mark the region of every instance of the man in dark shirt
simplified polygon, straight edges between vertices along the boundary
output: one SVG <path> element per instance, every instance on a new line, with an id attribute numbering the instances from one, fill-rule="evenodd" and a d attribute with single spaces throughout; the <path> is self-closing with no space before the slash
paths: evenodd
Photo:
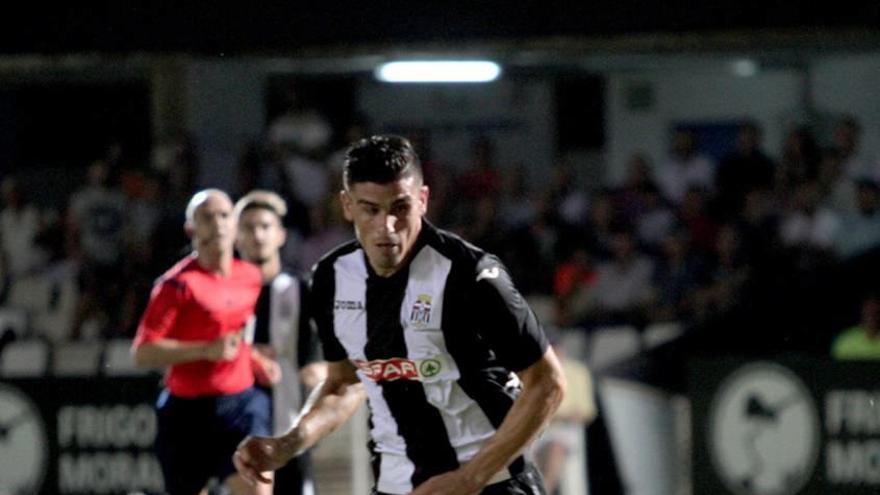
<path id="1" fill-rule="evenodd" d="M 281 222 L 287 211 L 286 203 L 280 196 L 270 191 L 255 190 L 248 193 L 236 202 L 235 211 L 238 222 L 236 246 L 242 258 L 260 267 L 263 284 L 256 306 L 252 355 L 258 382 L 272 398 L 273 435 L 282 435 L 292 428 L 303 402 L 304 388 L 311 389 L 326 377 L 326 367 L 319 359 L 317 334 L 310 328 L 305 288 L 297 277 L 283 269 L 280 251 L 286 240 L 286 231 Z M 274 491 L 280 495 L 314 495 L 314 490 L 308 454 L 302 454 L 275 472 Z"/>

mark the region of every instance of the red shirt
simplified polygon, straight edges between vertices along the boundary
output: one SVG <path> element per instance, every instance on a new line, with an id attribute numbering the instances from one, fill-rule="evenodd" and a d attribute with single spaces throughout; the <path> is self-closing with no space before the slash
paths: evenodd
<path id="1" fill-rule="evenodd" d="M 138 328 L 134 343 L 134 347 L 164 338 L 185 341 L 210 341 L 224 334 L 241 331 L 253 314 L 262 283 L 259 268 L 249 263 L 234 259 L 229 276 L 223 276 L 200 267 L 195 257 L 190 256 L 180 261 L 160 278 L 153 289 L 150 300 Z M 202 360 L 171 365 L 166 373 L 165 382 L 172 395 L 186 397 L 226 395 L 240 392 L 253 385 L 254 378 L 250 357 L 250 346 L 243 342 L 236 357 L 228 361 L 216 361 Z"/>

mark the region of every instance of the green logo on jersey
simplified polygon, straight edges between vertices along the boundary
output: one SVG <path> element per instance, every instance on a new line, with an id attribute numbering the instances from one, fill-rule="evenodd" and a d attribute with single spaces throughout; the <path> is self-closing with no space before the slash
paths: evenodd
<path id="1" fill-rule="evenodd" d="M 425 359 L 420 365 L 420 372 L 423 377 L 432 377 L 436 375 L 440 372 L 441 368 L 441 364 L 438 360 L 434 359 Z"/>

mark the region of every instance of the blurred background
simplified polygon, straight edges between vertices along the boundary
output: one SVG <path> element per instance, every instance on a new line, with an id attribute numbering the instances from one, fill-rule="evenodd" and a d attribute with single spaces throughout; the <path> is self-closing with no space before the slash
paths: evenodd
<path id="1" fill-rule="evenodd" d="M 188 251 L 182 212 L 193 191 L 218 186 L 236 198 L 254 187 L 274 189 L 291 204 L 284 261 L 303 275 L 326 250 L 352 237 L 336 198 L 346 145 L 371 133 L 395 133 L 411 138 L 420 153 L 431 190 L 429 220 L 500 256 L 556 343 L 581 377 L 572 394 L 597 405 L 598 417 L 577 406 L 558 421 L 575 429 L 577 441 L 559 446 L 548 433 L 537 453 L 560 478 L 558 493 L 733 493 L 737 494 L 874 493 L 880 488 L 880 461 L 875 448 L 880 422 L 854 423 L 852 417 L 880 417 L 873 397 L 874 358 L 879 356 L 877 287 L 880 221 L 880 5 L 870 2 L 810 6 L 771 2 L 484 2 L 454 6 L 445 2 L 252 2 L 225 8 L 204 2 L 98 2 L 89 6 L 32 4 L 0 21 L 0 493 L 161 493 L 161 476 L 150 449 L 157 375 L 131 369 L 126 353 L 154 279 Z M 316 452 L 320 493 L 364 493 L 369 483 L 362 417 Z M 384 62 L 486 60 L 501 67 L 497 79 L 478 83 L 386 82 L 375 72 Z M 831 396 L 860 411 L 833 429 Z M 853 330 L 863 337 L 855 348 L 835 340 Z"/>

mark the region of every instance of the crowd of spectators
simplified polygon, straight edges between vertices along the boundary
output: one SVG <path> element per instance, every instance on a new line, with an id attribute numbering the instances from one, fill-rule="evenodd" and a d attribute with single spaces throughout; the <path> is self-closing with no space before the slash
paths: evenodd
<path id="1" fill-rule="evenodd" d="M 701 151 L 694 135 L 684 129 L 673 134 L 666 157 L 631 156 L 624 181 L 618 184 L 582 184 L 573 166 L 562 162 L 547 170 L 548 186 L 536 189 L 527 183 L 528 170 L 498 161 L 494 142 L 486 136 L 474 136 L 469 164 L 450 164 L 431 154 L 429 137 L 423 133 L 410 135 L 421 151 L 427 183 L 432 187 L 429 220 L 502 257 L 527 297 L 553 301 L 547 324 L 590 332 L 602 326 L 625 324 L 640 329 L 657 322 L 677 322 L 688 328 L 709 326 L 755 308 L 756 299 L 779 285 L 779 280 L 804 278 L 868 253 L 880 245 L 880 165 L 864 157 L 859 147 L 860 125 L 854 118 L 843 118 L 837 125 L 831 146 L 820 146 L 808 127 L 795 128 L 786 136 L 780 157 L 764 152 L 761 129 L 752 123 L 742 123 L 732 152 L 717 162 Z M 42 327 L 31 313 L 29 332 L 55 340 L 132 336 L 154 277 L 187 251 L 181 207 L 196 188 L 199 162 L 195 139 L 182 133 L 160 144 L 149 168 L 126 162 L 125 147 L 113 146 L 87 167 L 81 184 L 71 188 L 67 201 L 55 208 L 38 207 L 31 199 L 42 192 L 25 186 L 14 173 L 3 176 L 0 220 L 0 306 L 33 308 L 33 291 L 42 291 L 47 311 L 67 311 Z M 344 144 L 370 133 L 365 122 L 356 122 L 339 133 L 317 112 L 286 113 L 273 121 L 262 138 L 244 146 L 238 161 L 234 198 L 255 187 L 277 190 L 290 204 L 285 262 L 294 270 L 303 273 L 328 249 L 353 235 L 343 219 L 337 199 Z M 60 304 L 69 292 L 71 303 Z"/>

